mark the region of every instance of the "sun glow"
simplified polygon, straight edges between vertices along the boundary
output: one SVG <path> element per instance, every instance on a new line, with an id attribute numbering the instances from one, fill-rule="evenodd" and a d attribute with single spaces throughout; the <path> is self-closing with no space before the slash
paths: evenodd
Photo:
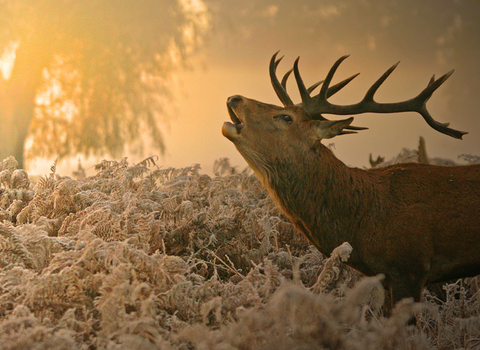
<path id="1" fill-rule="evenodd" d="M 0 58 L 0 70 L 4 79 L 7 80 L 11 77 L 12 72 L 14 65 L 16 57 L 16 51 L 20 43 L 15 41 L 10 43 L 6 46 L 6 47 L 1 57 Z"/>

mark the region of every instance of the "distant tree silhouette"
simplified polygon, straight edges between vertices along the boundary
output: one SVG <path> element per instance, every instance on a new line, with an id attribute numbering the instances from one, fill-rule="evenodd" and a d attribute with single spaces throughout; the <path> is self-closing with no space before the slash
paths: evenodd
<path id="1" fill-rule="evenodd" d="M 209 16 L 202 0 L 164 0 L 160 1 L 106 0 L 85 1 L 71 0 L 5 0 L 0 3 L 0 50 L 16 55 L 10 77 L 0 78 L 0 160 L 13 154 L 23 168 L 25 144 L 29 139 L 29 153 L 38 156 L 64 156 L 80 153 L 117 155 L 123 151 L 125 144 L 150 138 L 161 153 L 165 149 L 158 118 L 164 112 L 170 91 L 169 80 L 174 69 L 186 63 L 187 58 L 201 46 L 202 38 L 209 26 Z"/>

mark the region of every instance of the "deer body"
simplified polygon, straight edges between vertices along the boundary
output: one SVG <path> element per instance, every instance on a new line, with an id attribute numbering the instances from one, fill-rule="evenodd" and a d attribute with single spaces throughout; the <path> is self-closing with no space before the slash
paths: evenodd
<path id="1" fill-rule="evenodd" d="M 233 123 L 225 123 L 221 132 L 232 141 L 278 204 L 297 228 L 326 256 L 336 247 L 348 241 L 354 249 L 347 264 L 366 275 L 386 274 L 385 284 L 392 304 L 405 297 L 412 297 L 419 302 L 424 285 L 480 274 L 480 165 L 448 167 L 420 164 L 399 164 L 382 168 L 366 170 L 348 167 L 335 157 L 332 152 L 321 143 L 321 139 L 352 132 L 363 128 L 349 126 L 353 119 L 330 121 L 322 117 L 313 118 L 305 104 L 293 105 L 287 100 L 284 107 L 266 104 L 240 96 L 232 96 L 227 104 Z M 452 134 L 461 132 L 449 129 L 444 133 Z"/>
<path id="2" fill-rule="evenodd" d="M 392 289 L 392 300 L 397 301 L 405 297 L 413 297 L 419 302 L 423 287 L 429 284 L 463 277 L 474 276 L 480 272 L 480 165 L 457 167 L 448 167 L 414 164 L 393 165 L 386 168 L 366 170 L 349 168 L 335 158 L 327 148 L 320 146 L 307 158 L 303 153 L 303 166 L 288 164 L 272 167 L 280 172 L 261 180 L 279 205 L 298 229 L 325 255 L 329 256 L 333 249 L 347 241 L 353 246 L 353 252 L 347 264 L 367 275 L 386 274 L 387 283 Z"/>

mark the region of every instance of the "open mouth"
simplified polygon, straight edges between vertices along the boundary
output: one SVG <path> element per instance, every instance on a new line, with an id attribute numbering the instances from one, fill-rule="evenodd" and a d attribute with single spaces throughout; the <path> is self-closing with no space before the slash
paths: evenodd
<path id="1" fill-rule="evenodd" d="M 231 106 L 227 104 L 228 112 L 233 123 L 233 125 L 237 130 L 237 132 L 241 132 L 240 131 L 244 126 L 244 125 L 241 120 L 240 120 Z"/>
<path id="2" fill-rule="evenodd" d="M 243 122 L 242 121 L 237 115 L 234 109 L 228 102 L 227 105 L 228 112 L 233 123 L 229 122 L 225 122 L 222 128 L 222 134 L 230 140 L 232 141 L 236 140 L 240 136 L 241 130 L 244 126 Z"/>
<path id="3" fill-rule="evenodd" d="M 241 134 L 241 131 L 244 127 L 244 121 L 240 118 L 236 112 L 236 110 L 241 103 L 242 105 L 243 99 L 241 96 L 233 96 L 228 98 L 227 103 L 227 108 L 232 122 L 224 122 L 222 129 L 222 134 L 231 141 L 236 142 L 239 138 Z"/>

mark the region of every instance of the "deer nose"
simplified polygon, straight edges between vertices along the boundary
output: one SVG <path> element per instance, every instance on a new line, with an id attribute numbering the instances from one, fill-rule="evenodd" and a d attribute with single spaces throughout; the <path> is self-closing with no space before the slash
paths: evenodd
<path id="1" fill-rule="evenodd" d="M 232 96 L 227 99 L 227 104 L 232 108 L 234 108 L 243 101 L 243 98 L 241 96 L 237 95 L 233 96 Z"/>

